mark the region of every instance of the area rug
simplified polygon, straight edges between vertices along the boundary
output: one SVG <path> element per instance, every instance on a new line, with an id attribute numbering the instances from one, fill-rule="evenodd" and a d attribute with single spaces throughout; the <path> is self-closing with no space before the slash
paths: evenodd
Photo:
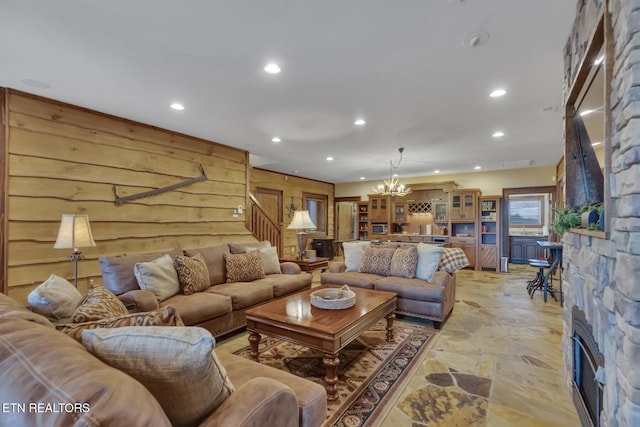
<path id="1" fill-rule="evenodd" d="M 394 394 L 402 389 L 405 383 L 435 340 L 438 333 L 428 326 L 397 319 L 394 323 L 394 342 L 386 342 L 386 321 L 379 322 L 346 347 L 339 355 L 340 363 L 338 370 L 338 400 L 327 403 L 327 418 L 322 426 L 371 426 L 388 412 L 395 401 Z M 276 338 L 263 336 L 259 346 L 260 356 L 260 363 L 284 370 L 321 384 L 325 373 L 320 352 Z M 233 353 L 250 359 L 249 345 Z"/>

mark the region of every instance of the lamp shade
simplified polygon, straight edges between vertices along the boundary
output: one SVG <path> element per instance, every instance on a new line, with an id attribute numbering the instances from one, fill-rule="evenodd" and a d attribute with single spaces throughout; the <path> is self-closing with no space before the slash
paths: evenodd
<path id="1" fill-rule="evenodd" d="M 88 247 L 96 246 L 90 227 L 88 215 L 64 214 L 61 221 L 60 226 L 54 248 L 58 249 Z"/>
<path id="2" fill-rule="evenodd" d="M 301 229 L 299 230 L 305 229 L 316 228 L 315 224 L 314 224 L 309 215 L 309 211 L 305 210 L 301 210 L 295 212 L 292 220 L 287 229 Z"/>

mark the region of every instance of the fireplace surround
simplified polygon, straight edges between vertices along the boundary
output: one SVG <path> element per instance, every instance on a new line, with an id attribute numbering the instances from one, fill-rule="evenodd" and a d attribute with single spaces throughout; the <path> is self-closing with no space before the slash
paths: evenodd
<path id="1" fill-rule="evenodd" d="M 575 305 L 572 309 L 572 319 L 573 331 L 572 335 L 573 349 L 573 399 L 583 426 L 600 427 L 600 414 L 603 408 L 604 355 L 599 352 L 593 335 L 591 325 L 587 322 L 584 313 Z"/>

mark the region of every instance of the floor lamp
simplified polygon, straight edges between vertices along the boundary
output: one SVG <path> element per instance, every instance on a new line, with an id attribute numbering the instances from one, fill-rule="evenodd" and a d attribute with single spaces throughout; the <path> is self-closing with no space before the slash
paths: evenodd
<path id="1" fill-rule="evenodd" d="M 77 289 L 78 267 L 78 260 L 84 258 L 78 248 L 96 246 L 95 242 L 92 236 L 88 215 L 63 214 L 54 248 L 59 249 L 67 249 L 72 248 L 74 252 L 66 259 L 74 262 L 74 285 Z"/>
<path id="2" fill-rule="evenodd" d="M 316 227 L 310 218 L 309 211 L 305 210 L 300 210 L 295 212 L 292 220 L 287 229 L 295 229 L 300 230 L 297 234 L 297 239 L 299 250 L 299 259 L 303 259 L 303 258 L 307 244 L 307 238 L 308 234 L 306 232 L 307 229 L 315 229 Z"/>

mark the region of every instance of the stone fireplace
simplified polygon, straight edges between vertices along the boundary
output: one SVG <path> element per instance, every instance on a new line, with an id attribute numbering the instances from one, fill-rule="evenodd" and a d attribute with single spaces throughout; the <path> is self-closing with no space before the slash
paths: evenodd
<path id="1" fill-rule="evenodd" d="M 640 426 L 640 0 L 578 0 L 576 20 L 565 49 L 565 88 L 570 88 L 575 79 L 577 67 L 582 64 L 601 16 L 608 13 L 604 33 L 604 43 L 608 50 L 610 94 L 605 105 L 606 122 L 605 198 L 607 218 L 606 234 L 568 232 L 563 235 L 563 255 L 565 302 L 563 314 L 563 347 L 566 384 L 576 397 L 578 412 L 585 412 L 586 417 L 593 417 L 593 426 Z"/>

